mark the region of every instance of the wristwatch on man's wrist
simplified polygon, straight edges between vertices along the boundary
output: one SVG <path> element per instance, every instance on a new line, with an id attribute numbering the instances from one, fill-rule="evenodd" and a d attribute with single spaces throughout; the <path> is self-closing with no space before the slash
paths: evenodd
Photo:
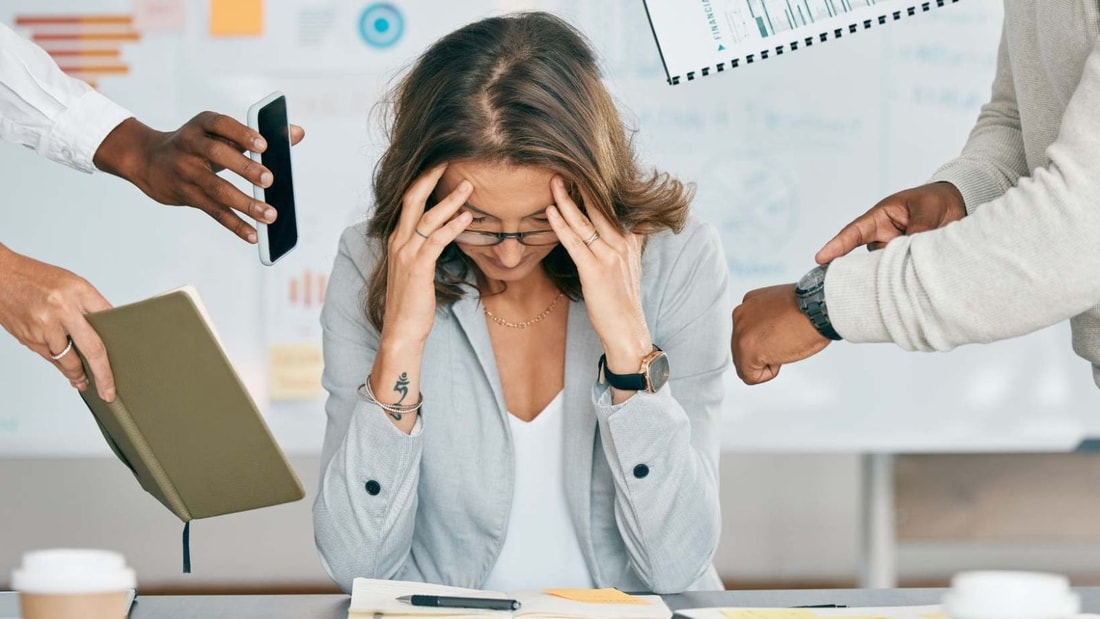
<path id="1" fill-rule="evenodd" d="M 606 355 L 602 355 L 599 361 L 599 380 L 601 384 L 605 383 L 610 384 L 613 388 L 626 391 L 645 391 L 649 393 L 654 393 L 658 391 L 667 383 L 670 373 L 670 368 L 667 356 L 660 348 L 654 345 L 653 350 L 643 358 L 639 372 L 635 374 L 626 374 L 620 375 L 612 373 L 607 366 Z"/>
<path id="2" fill-rule="evenodd" d="M 821 335 L 831 340 L 842 340 L 841 336 L 836 332 L 829 318 L 825 297 L 825 280 L 827 265 L 825 266 L 817 266 L 800 279 L 795 290 L 798 306 Z"/>

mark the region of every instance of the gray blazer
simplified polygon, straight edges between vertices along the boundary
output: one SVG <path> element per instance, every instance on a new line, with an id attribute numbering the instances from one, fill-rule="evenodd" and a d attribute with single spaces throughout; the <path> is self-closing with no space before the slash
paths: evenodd
<path id="1" fill-rule="evenodd" d="M 328 419 L 322 455 L 320 488 L 314 507 L 315 539 L 327 572 L 347 592 L 355 577 L 411 580 L 479 588 L 487 577 L 504 543 L 513 492 L 513 458 L 509 423 L 486 323 L 476 293 L 439 310 L 425 348 L 421 371 L 423 413 L 410 436 L 395 428 L 380 408 L 363 400 L 356 391 L 371 369 L 380 335 L 365 318 L 363 293 L 377 254 L 377 242 L 366 240 L 364 223 L 347 229 L 341 239 L 322 315 Z M 568 504 L 589 572 L 597 586 L 664 593 L 722 587 L 711 562 L 719 540 L 719 420 L 730 333 L 727 265 L 715 228 L 692 217 L 680 235 L 665 232 L 650 236 L 643 255 L 642 304 L 654 342 L 669 354 L 671 381 L 656 394 L 638 393 L 622 404 L 612 406 L 609 389 L 596 383 L 597 362 L 603 350 L 582 302 L 572 303 L 569 310 L 564 385 L 565 478 Z"/>

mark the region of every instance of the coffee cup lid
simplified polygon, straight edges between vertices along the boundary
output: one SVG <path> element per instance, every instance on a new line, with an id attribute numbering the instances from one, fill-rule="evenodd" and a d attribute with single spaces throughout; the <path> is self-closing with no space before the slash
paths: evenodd
<path id="1" fill-rule="evenodd" d="M 126 567 L 124 557 L 116 552 L 86 549 L 51 549 L 24 553 L 22 565 L 12 572 L 12 586 L 13 590 L 37 593 L 84 593 L 128 590 L 136 587 L 136 578 L 133 570 Z"/>
<path id="2" fill-rule="evenodd" d="M 1061 575 L 1033 572 L 1003 571 L 976 571 L 957 574 L 952 580 L 952 589 L 944 596 L 944 607 L 950 616 L 968 619 L 1061 619 L 1075 616 L 1080 611 L 1080 597 L 1070 589 L 1068 579 Z"/>

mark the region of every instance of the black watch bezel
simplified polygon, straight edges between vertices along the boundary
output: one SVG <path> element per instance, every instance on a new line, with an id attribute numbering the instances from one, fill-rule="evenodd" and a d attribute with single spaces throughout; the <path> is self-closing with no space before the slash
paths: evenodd
<path id="1" fill-rule="evenodd" d="M 818 332 L 823 336 L 833 341 L 838 341 L 842 339 L 833 326 L 829 317 L 828 310 L 825 300 L 824 282 L 827 265 L 814 267 L 796 285 L 795 290 L 798 306 Z M 804 284 L 810 287 L 804 288 Z"/>

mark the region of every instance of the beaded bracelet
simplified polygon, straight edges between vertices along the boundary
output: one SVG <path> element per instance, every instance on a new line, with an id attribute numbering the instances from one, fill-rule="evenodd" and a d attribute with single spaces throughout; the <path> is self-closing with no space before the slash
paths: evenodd
<path id="1" fill-rule="evenodd" d="M 384 410 L 397 420 L 400 421 L 402 415 L 414 413 L 419 415 L 421 407 L 423 403 L 423 394 L 419 393 L 418 401 L 414 404 L 409 405 L 395 404 L 386 404 L 379 401 L 373 392 L 370 385 L 371 374 L 368 374 L 365 382 L 358 387 L 357 391 L 363 399 L 378 406 Z"/>

